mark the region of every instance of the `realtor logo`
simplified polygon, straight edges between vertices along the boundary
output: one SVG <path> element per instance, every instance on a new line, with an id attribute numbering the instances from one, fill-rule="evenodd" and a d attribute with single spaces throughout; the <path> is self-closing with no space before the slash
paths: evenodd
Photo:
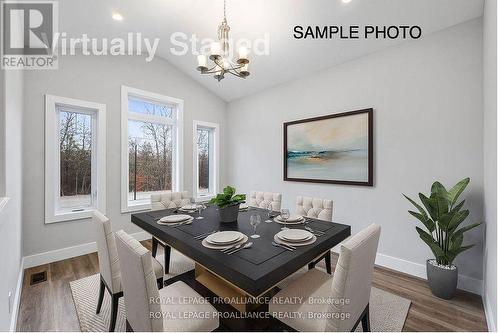
<path id="1" fill-rule="evenodd" d="M 54 38 L 57 28 L 57 2 L 49 1 L 1 1 L 2 28 L 1 41 L 1 69 L 57 69 L 57 55 L 53 46 Z"/>

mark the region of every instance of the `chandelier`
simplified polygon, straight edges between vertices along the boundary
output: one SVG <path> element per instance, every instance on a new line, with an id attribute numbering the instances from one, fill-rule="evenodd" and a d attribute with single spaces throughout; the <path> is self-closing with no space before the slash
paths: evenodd
<path id="1" fill-rule="evenodd" d="M 213 74 L 215 79 L 216 79 L 220 82 L 224 78 L 226 73 L 228 73 L 243 79 L 250 75 L 248 68 L 249 61 L 248 58 L 248 49 L 245 47 L 240 47 L 238 51 L 238 58 L 235 64 L 229 57 L 229 32 L 230 28 L 226 19 L 226 1 L 224 0 L 224 15 L 222 23 L 218 26 L 218 41 L 211 44 L 210 54 L 209 58 L 212 62 L 209 69 L 206 55 L 202 54 L 198 55 L 198 65 L 197 69 L 202 74 Z"/>

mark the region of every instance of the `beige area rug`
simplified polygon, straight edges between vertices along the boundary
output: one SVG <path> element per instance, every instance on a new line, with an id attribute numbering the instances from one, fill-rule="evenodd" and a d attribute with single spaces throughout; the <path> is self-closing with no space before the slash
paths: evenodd
<path id="1" fill-rule="evenodd" d="M 107 331 L 110 319 L 110 297 L 106 291 L 100 315 L 95 313 L 98 298 L 99 284 L 99 275 L 97 274 L 71 282 L 70 285 L 81 329 L 83 332 Z M 400 332 L 403 328 L 410 305 L 410 300 L 398 296 L 376 288 L 372 288 L 370 303 L 370 319 L 372 331 L 385 332 Z M 125 331 L 125 309 L 122 297 L 119 302 L 119 307 L 115 331 Z M 356 331 L 362 331 L 360 323 Z"/>
<path id="2" fill-rule="evenodd" d="M 70 282 L 70 286 L 72 293 L 81 330 L 82 332 L 97 331 L 108 331 L 110 322 L 111 300 L 109 293 L 106 290 L 100 314 L 95 313 L 97 305 L 100 283 L 99 274 Z M 172 250 L 170 261 L 170 274 L 165 275 L 164 280 L 168 279 L 172 277 L 194 269 L 194 262 L 177 251 Z M 123 298 L 120 298 L 115 331 L 125 332 L 125 308 Z M 159 245 L 158 254 L 155 258 L 163 265 L 164 262 L 163 251 Z"/>

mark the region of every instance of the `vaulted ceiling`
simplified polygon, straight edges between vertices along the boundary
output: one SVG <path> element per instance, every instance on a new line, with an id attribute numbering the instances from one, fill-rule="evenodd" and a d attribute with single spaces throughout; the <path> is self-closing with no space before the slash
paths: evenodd
<path id="1" fill-rule="evenodd" d="M 293 28 L 297 25 L 362 25 L 417 25 L 421 27 L 424 35 L 482 16 L 483 12 L 483 0 L 353 0 L 347 4 L 339 0 L 227 0 L 227 19 L 231 28 L 230 37 L 252 39 L 261 38 L 268 34 L 270 38 L 269 55 L 251 55 L 250 76 L 246 80 L 230 77 L 218 82 L 210 76 L 201 76 L 195 69 L 197 65 L 196 58 L 191 52 L 183 56 L 173 55 L 170 49 L 174 46 L 170 40 L 172 33 L 182 32 L 188 35 L 195 34 L 200 38 L 215 38 L 218 25 L 222 19 L 223 0 L 65 0 L 59 2 L 59 30 L 71 36 L 86 34 L 90 37 L 106 37 L 110 38 L 124 36 L 129 32 L 141 32 L 143 37 L 160 38 L 157 55 L 162 57 L 225 100 L 231 101 L 273 86 L 368 54 L 404 41 L 405 40 L 375 39 L 341 40 L 337 39 L 299 40 L 293 38 Z M 120 12 L 124 18 L 121 22 L 111 18 L 113 12 Z"/>

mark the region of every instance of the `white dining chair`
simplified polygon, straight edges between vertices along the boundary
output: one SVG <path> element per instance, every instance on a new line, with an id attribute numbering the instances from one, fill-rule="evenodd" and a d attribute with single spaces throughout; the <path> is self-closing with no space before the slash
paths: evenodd
<path id="1" fill-rule="evenodd" d="M 155 237 L 152 237 L 152 256 L 156 258 L 159 244 L 164 250 L 164 267 L 165 273 L 169 278 L 179 274 L 194 269 L 194 262 L 177 251 L 172 250 L 170 246 Z M 175 192 L 168 191 L 158 194 L 151 194 L 151 210 L 157 210 L 177 208 L 190 204 L 190 198 L 187 191 Z"/>
<path id="2" fill-rule="evenodd" d="M 93 216 L 93 224 L 95 228 L 95 237 L 97 242 L 100 276 L 100 287 L 96 312 L 98 314 L 100 313 L 105 292 L 105 288 L 111 296 L 111 315 L 109 327 L 109 331 L 114 331 L 118 307 L 119 298 L 123 296 L 122 287 L 122 277 L 119 259 L 117 252 L 116 245 L 115 236 L 112 230 L 110 219 L 98 211 L 94 211 Z M 163 286 L 163 266 L 155 259 L 152 264 L 155 274 L 156 282 L 160 288 Z"/>
<path id="3" fill-rule="evenodd" d="M 269 305 L 269 312 L 285 325 L 297 331 L 354 331 L 361 320 L 363 331 L 370 331 L 369 310 L 369 304 L 374 264 L 381 230 L 380 226 L 372 224 L 343 243 L 340 249 L 340 254 L 333 277 L 317 269 L 310 270 L 274 296 Z M 311 314 L 323 314 L 320 318 L 307 316 Z M 296 302 L 284 302 L 280 300 L 301 300 Z M 283 315 L 288 313 L 293 315 Z"/>
<path id="4" fill-rule="evenodd" d="M 298 196 L 296 202 L 296 213 L 305 217 L 309 217 L 313 218 L 327 221 L 331 222 L 333 217 L 333 201 L 326 199 Z M 329 251 L 324 255 L 317 258 L 308 265 L 309 269 L 315 268 L 315 265 L 324 259 L 327 272 L 331 275 L 331 252 Z"/>
<path id="5" fill-rule="evenodd" d="M 272 204 L 273 210 L 276 211 L 280 211 L 281 207 L 282 199 L 282 194 L 278 193 L 258 191 L 251 191 L 248 201 L 248 205 L 254 207 L 268 209 L 269 205 Z"/>
<path id="6" fill-rule="evenodd" d="M 219 325 L 219 318 L 216 309 L 201 296 L 183 282 L 179 281 L 158 290 L 154 278 L 151 253 L 135 239 L 121 230 L 116 233 L 118 254 L 122 268 L 127 331 L 143 332 L 154 331 L 211 331 L 217 329 Z"/>

